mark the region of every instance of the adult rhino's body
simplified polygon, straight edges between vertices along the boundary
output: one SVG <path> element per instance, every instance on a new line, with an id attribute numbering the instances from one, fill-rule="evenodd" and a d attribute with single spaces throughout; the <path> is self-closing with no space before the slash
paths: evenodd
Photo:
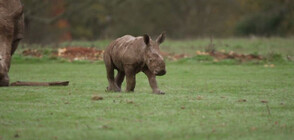
<path id="1" fill-rule="evenodd" d="M 138 37 L 134 37 L 129 35 L 126 35 L 113 41 L 106 49 L 104 55 L 104 60 L 107 72 L 107 76 L 109 83 L 107 90 L 112 91 L 121 91 L 121 85 L 123 81 L 125 76 L 126 76 L 127 85 L 126 90 L 127 92 L 134 91 L 135 85 L 136 84 L 135 80 L 135 76 L 138 72 L 143 71 L 147 76 L 149 80 L 150 85 L 153 90 L 153 93 L 163 94 L 165 92 L 162 92 L 158 89 L 156 79 L 156 75 L 162 76 L 166 73 L 164 60 L 159 51 L 159 45 L 164 41 L 165 35 L 164 33 L 158 37 L 156 41 L 152 41 L 148 35 Z M 114 68 L 118 71 L 116 78 L 114 78 Z"/>
<path id="2" fill-rule="evenodd" d="M 19 42 L 23 37 L 24 26 L 23 9 L 20 0 L 0 0 L 0 86 L 8 86 L 9 84 L 9 80 L 8 73 L 10 68 L 11 58 L 13 54 L 17 48 Z"/>

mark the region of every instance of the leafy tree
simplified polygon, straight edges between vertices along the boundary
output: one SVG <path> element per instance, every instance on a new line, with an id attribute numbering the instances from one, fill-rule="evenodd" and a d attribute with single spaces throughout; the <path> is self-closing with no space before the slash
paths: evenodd
<path id="1" fill-rule="evenodd" d="M 47 43 L 74 39 L 93 40 L 104 38 L 115 38 L 126 34 L 137 35 L 141 35 L 145 33 L 152 35 L 158 35 L 161 31 L 166 31 L 171 38 L 185 38 L 213 36 L 218 37 L 229 37 L 235 35 L 259 35 L 263 36 L 278 35 L 286 36 L 287 35 L 293 35 L 294 31 L 294 4 L 293 0 L 199 0 L 107 0 L 36 0 L 22 0 L 25 6 L 25 19 L 27 27 L 26 38 L 26 42 Z"/>

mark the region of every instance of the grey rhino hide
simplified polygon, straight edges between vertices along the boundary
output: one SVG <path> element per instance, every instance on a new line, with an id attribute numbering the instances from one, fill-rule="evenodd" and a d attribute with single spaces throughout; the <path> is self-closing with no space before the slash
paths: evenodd
<path id="1" fill-rule="evenodd" d="M 127 86 L 126 88 L 126 92 L 133 92 L 136 84 L 136 74 L 141 71 L 145 73 L 148 78 L 151 87 L 154 93 L 159 94 L 164 94 L 164 92 L 160 91 L 157 85 L 156 76 L 161 76 L 166 73 L 165 64 L 164 60 L 160 53 L 159 46 L 164 41 L 165 37 L 165 33 L 163 33 L 154 41 L 147 35 L 136 37 L 130 35 L 126 35 L 117 39 L 110 44 L 106 49 L 104 55 L 104 60 L 106 68 L 107 73 L 107 77 L 109 85 L 107 88 L 108 91 L 121 92 L 121 85 L 124 80 L 124 77 L 126 77 Z M 114 72 L 115 68 L 118 71 L 116 77 L 114 77 Z"/>
<path id="2" fill-rule="evenodd" d="M 19 41 L 23 38 L 24 26 L 24 22 L 23 7 L 21 4 L 20 0 L 0 0 L 0 86 L 9 86 L 9 80 L 8 73 L 10 68 L 11 58 L 13 54 L 17 48 Z"/>

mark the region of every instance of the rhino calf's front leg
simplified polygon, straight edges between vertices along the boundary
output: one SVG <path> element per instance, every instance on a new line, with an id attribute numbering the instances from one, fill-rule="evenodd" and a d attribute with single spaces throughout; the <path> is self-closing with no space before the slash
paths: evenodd
<path id="1" fill-rule="evenodd" d="M 126 92 L 134 92 L 134 90 L 136 83 L 136 79 L 134 74 L 129 74 L 131 75 L 126 75 L 126 79 L 127 83 Z"/>
<path id="2" fill-rule="evenodd" d="M 115 82 L 120 89 L 121 89 L 122 82 L 124 81 L 125 73 L 122 71 L 118 71 L 117 75 L 115 79 Z"/>
<path id="3" fill-rule="evenodd" d="M 143 72 L 145 73 L 148 78 L 149 84 L 153 91 L 153 93 L 158 94 L 164 94 L 166 93 L 158 89 L 156 78 L 156 76 L 149 70 L 144 70 Z"/>
<path id="4" fill-rule="evenodd" d="M 124 67 L 126 79 L 126 85 L 127 83 L 126 88 L 126 92 L 134 92 L 135 87 L 136 83 L 136 79 L 135 75 L 136 75 L 134 68 L 132 65 L 125 65 Z"/>

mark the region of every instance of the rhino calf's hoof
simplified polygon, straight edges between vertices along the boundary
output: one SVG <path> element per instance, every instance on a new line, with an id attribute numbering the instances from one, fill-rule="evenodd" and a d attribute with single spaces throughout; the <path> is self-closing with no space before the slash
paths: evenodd
<path id="1" fill-rule="evenodd" d="M 157 91 L 152 92 L 155 94 L 164 95 L 166 93 L 164 92 L 159 90 Z"/>
<path id="2" fill-rule="evenodd" d="M 108 92 L 121 92 L 121 89 L 117 88 L 111 88 L 107 87 L 105 91 Z"/>

